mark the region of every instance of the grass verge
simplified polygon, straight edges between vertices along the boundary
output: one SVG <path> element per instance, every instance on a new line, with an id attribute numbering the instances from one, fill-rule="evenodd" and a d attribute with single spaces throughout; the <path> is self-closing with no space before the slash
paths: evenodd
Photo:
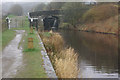
<path id="1" fill-rule="evenodd" d="M 39 40 L 36 33 L 35 34 L 35 30 L 33 34 L 30 34 L 29 29 L 28 29 L 23 37 L 24 37 L 21 44 L 23 47 L 23 64 L 26 64 L 24 65 L 23 66 L 23 67 L 21 71 L 19 71 L 17 76 L 15 77 L 18 78 L 47 78 L 47 76 L 44 69 L 43 64 L 42 56 L 40 50 L 41 52 L 41 48 L 39 44 L 38 45 L 39 41 Z M 34 47 L 35 48 L 31 50 L 26 47 L 28 47 L 27 43 L 28 45 L 28 38 L 31 37 L 35 40 L 33 40 Z"/>
<path id="2" fill-rule="evenodd" d="M 16 33 L 15 31 L 11 30 L 7 30 L 3 32 L 2 33 L 2 48 L 3 50 L 5 46 L 15 37 Z"/>

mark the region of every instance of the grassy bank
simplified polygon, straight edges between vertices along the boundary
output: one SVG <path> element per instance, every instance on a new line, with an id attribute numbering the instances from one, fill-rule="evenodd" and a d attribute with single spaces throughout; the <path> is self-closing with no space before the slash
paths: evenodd
<path id="1" fill-rule="evenodd" d="M 15 36 L 16 32 L 12 30 L 7 30 L 3 32 L 2 33 L 2 48 L 4 48 Z"/>
<path id="2" fill-rule="evenodd" d="M 106 34 L 118 34 L 118 15 L 119 17 L 118 11 L 118 7 L 117 3 L 96 3 L 98 4 L 90 7 L 89 5 L 89 9 L 86 11 L 80 16 L 79 15 L 77 16 L 78 20 L 77 19 L 75 24 L 75 21 L 73 26 L 73 23 L 72 24 L 73 20 L 67 21 L 65 20 L 60 26 L 62 29 L 77 30 L 90 32 L 94 32 Z M 73 14 L 73 15 L 77 15 L 77 13 Z M 76 4 L 78 3 L 73 3 Z M 72 14 L 70 15 L 72 16 Z"/>
<path id="3" fill-rule="evenodd" d="M 17 30 L 15 29 L 20 30 L 25 30 L 25 32 L 20 43 L 19 42 L 19 47 L 22 46 L 23 50 L 23 64 L 25 65 L 22 65 L 22 70 L 20 71 L 18 71 L 18 74 L 14 77 L 19 78 L 47 78 L 47 76 L 44 69 L 43 64 L 44 64 L 43 61 L 41 53 L 41 49 L 42 49 L 40 46 L 39 42 L 39 38 L 38 38 L 36 33 L 35 32 L 34 30 L 32 35 L 30 32 L 28 19 L 26 18 L 24 22 L 24 27 L 14 28 L 11 29 L 13 30 Z M 29 48 L 28 50 L 28 38 L 33 38 L 33 41 L 34 49 L 30 50 Z"/>
<path id="4" fill-rule="evenodd" d="M 70 30 L 76 30 L 81 31 L 92 32 L 106 34 L 116 34 L 117 36 L 118 32 L 118 16 L 113 16 L 115 17 L 112 17 L 108 19 L 107 19 L 104 21 L 100 21 L 92 23 L 78 24 L 76 28 L 75 28 L 71 25 L 67 23 L 65 23 L 61 24 L 61 28 L 60 26 L 61 29 Z"/>
<path id="5" fill-rule="evenodd" d="M 56 33 L 42 32 L 44 33 L 40 33 L 40 35 L 42 39 L 44 44 L 49 56 L 51 61 L 53 65 L 55 70 L 58 77 L 59 78 L 77 78 L 78 73 L 79 71 L 77 65 L 77 57 L 78 57 L 74 50 L 75 49 L 69 48 L 65 48 L 64 46 L 64 42 L 62 37 L 57 33 Z"/>
<path id="6" fill-rule="evenodd" d="M 113 16 L 115 17 L 112 17 L 108 19 L 107 19 L 104 21 L 100 21 L 93 23 L 89 23 L 82 25 L 78 25 L 78 30 L 84 30 L 85 31 L 86 30 L 94 32 L 108 33 L 115 34 L 119 33 L 118 32 L 118 16 Z"/>

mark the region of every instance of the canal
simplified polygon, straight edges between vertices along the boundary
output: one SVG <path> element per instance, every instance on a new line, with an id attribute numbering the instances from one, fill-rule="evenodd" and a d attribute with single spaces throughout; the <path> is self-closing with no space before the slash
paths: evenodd
<path id="1" fill-rule="evenodd" d="M 75 50 L 79 56 L 78 59 L 78 66 L 80 70 L 78 77 L 79 78 L 118 78 L 118 40 L 117 36 L 109 34 L 102 34 L 86 32 L 76 31 L 68 31 L 62 30 L 60 31 L 59 31 L 63 38 L 65 42 L 65 44 L 67 47 L 70 46 L 75 49 Z"/>

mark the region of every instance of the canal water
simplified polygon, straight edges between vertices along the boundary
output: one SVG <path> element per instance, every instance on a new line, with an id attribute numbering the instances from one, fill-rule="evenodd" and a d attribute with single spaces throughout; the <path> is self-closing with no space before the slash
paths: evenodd
<path id="1" fill-rule="evenodd" d="M 78 59 L 78 66 L 80 70 L 78 77 L 79 78 L 118 78 L 118 39 L 115 35 L 107 34 L 102 34 L 86 32 L 76 31 L 69 31 L 61 30 L 63 31 L 59 31 L 65 41 L 66 46 L 70 46 L 75 49 L 75 50 L 79 56 Z"/>

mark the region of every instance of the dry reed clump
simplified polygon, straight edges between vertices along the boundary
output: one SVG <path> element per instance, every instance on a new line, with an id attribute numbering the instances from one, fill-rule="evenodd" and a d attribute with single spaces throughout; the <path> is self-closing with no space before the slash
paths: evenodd
<path id="1" fill-rule="evenodd" d="M 74 51 L 74 49 L 70 48 L 68 49 L 62 50 L 59 55 L 59 57 L 55 57 L 55 65 L 54 63 L 55 67 L 56 73 L 57 74 L 59 78 L 77 78 L 79 70 L 78 69 L 77 64 L 77 60 L 78 56 L 77 55 Z"/>
<path id="2" fill-rule="evenodd" d="M 0 27 L 1 29 L 0 30 L 3 31 L 7 30 L 8 28 L 5 18 L 4 18 L 0 20 L 0 25 L 3 27 Z"/>
<path id="3" fill-rule="evenodd" d="M 48 52 L 52 52 L 53 48 L 53 46 L 52 46 L 50 38 L 46 37 L 43 37 L 43 42 L 47 51 Z"/>
<path id="4" fill-rule="evenodd" d="M 54 52 L 60 52 L 63 48 L 64 45 L 64 41 L 60 34 L 56 33 L 55 32 L 51 38 L 52 45 L 54 46 Z"/>
<path id="5" fill-rule="evenodd" d="M 75 52 L 74 49 L 70 48 L 66 49 L 63 50 L 64 46 L 64 42 L 63 39 L 60 34 L 56 33 L 51 33 L 53 34 L 49 37 L 44 36 L 42 37 L 43 41 L 43 42 L 45 45 L 45 47 L 49 55 L 50 59 L 51 60 L 54 67 L 57 75 L 59 79 L 60 78 L 77 78 L 79 70 L 78 69 L 77 60 L 78 56 Z"/>
<path id="6" fill-rule="evenodd" d="M 54 53 L 59 52 L 62 50 L 64 43 L 63 38 L 59 35 L 61 34 L 56 33 L 52 33 L 52 36 L 50 37 L 43 37 L 43 41 L 45 45 L 47 51 L 50 52 L 56 52 Z"/>
<path id="7" fill-rule="evenodd" d="M 86 26 L 84 26 L 84 28 L 80 26 L 80 29 L 83 30 L 87 30 L 91 31 L 100 32 L 112 33 L 116 33 L 117 35 L 118 31 L 118 14 L 117 16 L 111 17 L 108 19 L 105 20 L 107 21 L 98 21 L 100 22 L 86 24 Z"/>

